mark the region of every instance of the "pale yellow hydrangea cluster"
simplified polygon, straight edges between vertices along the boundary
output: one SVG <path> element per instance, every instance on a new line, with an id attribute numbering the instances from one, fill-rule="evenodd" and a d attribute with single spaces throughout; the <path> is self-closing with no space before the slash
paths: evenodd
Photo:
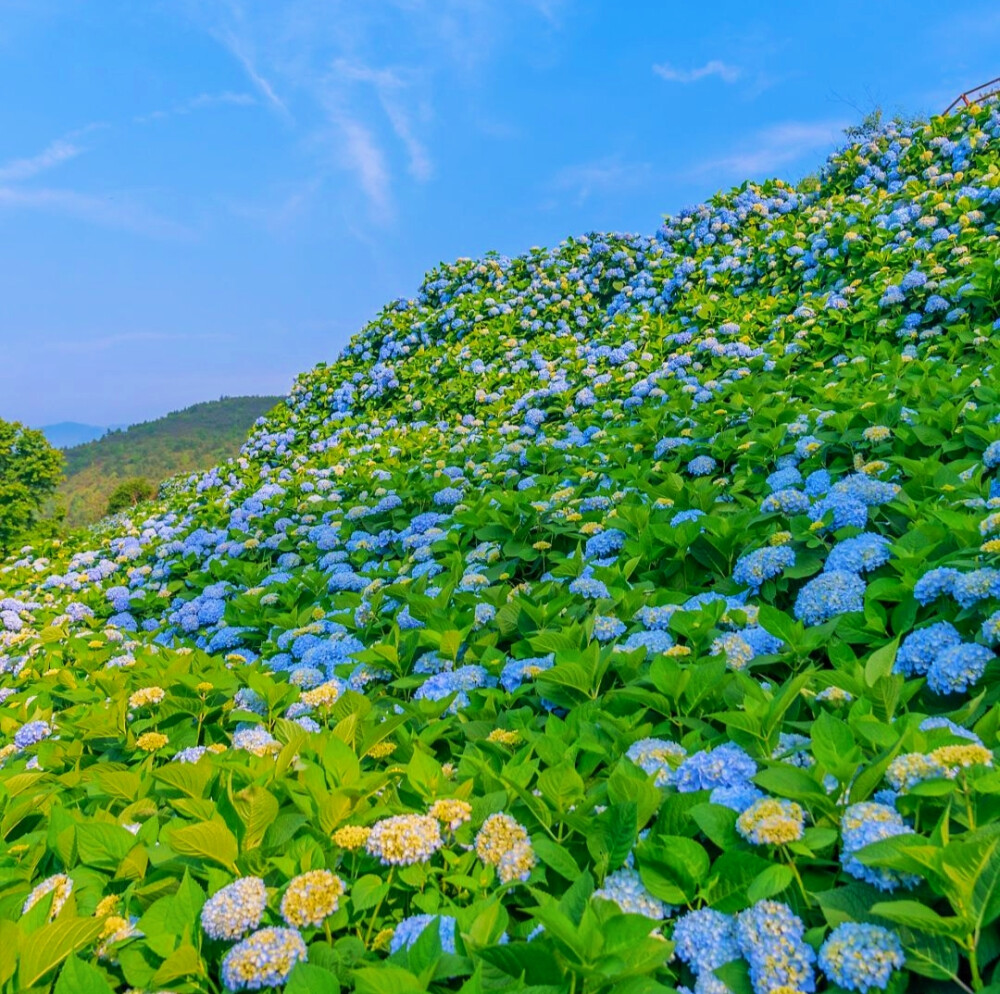
<path id="1" fill-rule="evenodd" d="M 301 701 L 311 707 L 331 707 L 336 702 L 340 695 L 340 689 L 337 683 L 333 681 L 329 681 L 301 693 Z"/>
<path id="2" fill-rule="evenodd" d="M 352 851 L 365 847 L 371 830 L 367 826 L 347 825 L 340 828 L 333 832 L 332 839 L 334 844 L 346 850 Z"/>
<path id="3" fill-rule="evenodd" d="M 736 827 L 740 834 L 751 843 L 757 845 L 779 845 L 800 840 L 804 832 L 804 812 L 800 805 L 790 800 L 765 797 L 754 802 L 737 819 Z"/>
<path id="4" fill-rule="evenodd" d="M 458 799 L 439 799 L 432 804 L 429 811 L 430 816 L 436 819 L 454 832 L 463 824 L 471 820 L 472 806 L 466 801 Z"/>
<path id="5" fill-rule="evenodd" d="M 128 702 L 129 709 L 133 710 L 161 703 L 165 698 L 166 694 L 162 687 L 152 686 L 139 689 L 130 695 Z"/>
<path id="6" fill-rule="evenodd" d="M 373 826 L 366 843 L 367 852 L 387 865 L 410 865 L 428 860 L 443 844 L 439 821 L 430 815 L 405 814 L 382 819 Z"/>
<path id="7" fill-rule="evenodd" d="M 285 922 L 290 926 L 298 928 L 321 926 L 324 920 L 338 910 L 340 897 L 346 892 L 343 880 L 328 869 L 319 869 L 306 872 L 296 877 L 290 882 L 282 899 L 280 909 Z"/>
<path id="8" fill-rule="evenodd" d="M 475 852 L 482 862 L 497 868 L 499 878 L 504 884 L 519 880 L 526 880 L 537 861 L 525 828 L 511 816 L 503 813 L 497 813 L 487 817 L 475 839 Z"/>
<path id="9" fill-rule="evenodd" d="M 151 753 L 163 748 L 168 744 L 168 738 L 165 734 L 153 731 L 143 733 L 137 738 L 136 743 L 137 748 L 143 751 Z"/>

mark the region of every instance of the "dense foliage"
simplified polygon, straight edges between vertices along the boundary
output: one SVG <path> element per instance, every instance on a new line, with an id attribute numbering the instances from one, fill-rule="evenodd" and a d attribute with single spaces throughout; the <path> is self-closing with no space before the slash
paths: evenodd
<path id="1" fill-rule="evenodd" d="M 237 454 L 255 420 L 275 406 L 282 398 L 249 396 L 245 397 L 225 397 L 217 401 L 200 403 L 157 419 L 110 432 L 98 439 L 66 450 L 66 478 L 59 489 L 58 505 L 65 510 L 66 525 L 76 527 L 94 523 L 107 513 L 110 498 L 119 486 L 136 478 L 144 478 L 155 486 L 175 474 L 204 470 Z"/>
<path id="2" fill-rule="evenodd" d="M 751 992 L 995 990 L 1000 941 L 1000 685 L 1000 503 L 999 276 L 1000 112 L 991 105 L 914 127 L 890 125 L 845 149 L 804 187 L 749 185 L 666 221 L 656 236 L 593 234 L 517 258 L 462 260 L 429 273 L 417 296 L 388 305 L 335 362 L 302 375 L 287 400 L 256 426 L 236 461 L 172 483 L 147 517 L 113 519 L 80 543 L 27 549 L 1 567 L 0 983 L 5 991 L 219 991 L 284 986 L 289 994 L 330 991 Z"/>
<path id="3" fill-rule="evenodd" d="M 125 480 L 115 488 L 108 501 L 107 514 L 113 515 L 125 510 L 134 508 L 140 504 L 151 500 L 156 496 L 157 488 L 148 480 L 144 477 L 134 477 Z"/>
<path id="4" fill-rule="evenodd" d="M 14 541 L 31 527 L 61 478 L 62 458 L 59 452 L 51 447 L 43 434 L 19 423 L 0 420 L 0 554 L 10 550 Z"/>

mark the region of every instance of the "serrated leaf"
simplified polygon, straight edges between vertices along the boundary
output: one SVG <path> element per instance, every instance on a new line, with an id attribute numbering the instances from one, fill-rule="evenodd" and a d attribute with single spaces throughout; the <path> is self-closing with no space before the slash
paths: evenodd
<path id="1" fill-rule="evenodd" d="M 29 941 L 22 944 L 18 973 L 18 980 L 21 990 L 32 987 L 70 955 L 95 941 L 100 935 L 104 926 L 103 919 L 89 918 L 70 918 L 62 916 L 32 933 Z"/>
<path id="2" fill-rule="evenodd" d="M 169 833 L 168 842 L 172 849 L 180 855 L 210 860 L 218 863 L 233 872 L 237 872 L 235 865 L 239 852 L 237 839 L 226 825 L 220 821 L 207 821 L 174 829 Z"/>

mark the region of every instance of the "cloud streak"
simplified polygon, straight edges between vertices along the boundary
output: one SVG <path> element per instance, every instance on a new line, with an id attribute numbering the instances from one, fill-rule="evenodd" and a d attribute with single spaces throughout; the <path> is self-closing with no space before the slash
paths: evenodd
<path id="1" fill-rule="evenodd" d="M 159 216 L 125 195 L 116 193 L 104 197 L 66 189 L 38 188 L 27 189 L 0 185 L 0 210 L 34 210 L 69 217 L 107 227 L 125 230 L 155 238 L 184 239 L 191 237 L 191 232 L 178 222 Z"/>
<path id="2" fill-rule="evenodd" d="M 691 177 L 717 176 L 722 177 L 734 176 L 745 177 L 772 173 L 780 167 L 794 163 L 806 155 L 831 148 L 843 137 L 843 129 L 851 122 L 842 119 L 814 122 L 786 122 L 766 128 L 756 133 L 743 149 L 728 155 L 704 161 L 689 172 Z"/>
<path id="3" fill-rule="evenodd" d="M 81 154 L 85 150 L 78 145 L 64 139 L 59 139 L 52 142 L 43 150 L 35 156 L 12 160 L 0 166 L 0 184 L 9 184 L 27 180 Z"/>
<path id="4" fill-rule="evenodd" d="M 409 113 L 404 109 L 400 95 L 409 85 L 397 71 L 389 69 L 373 69 L 363 64 L 338 58 L 333 65 L 337 77 L 349 81 L 368 83 L 373 87 L 380 104 L 395 134 L 407 152 L 409 171 L 414 178 L 422 182 L 430 179 L 433 169 L 428 151 L 416 135 Z"/>
<path id="5" fill-rule="evenodd" d="M 137 124 L 144 124 L 176 116 L 184 116 L 203 109 L 222 106 L 254 106 L 259 102 L 251 93 L 224 91 L 219 93 L 203 93 L 177 104 L 170 109 L 153 111 L 147 114 L 135 116 L 132 120 Z"/>
<path id="6" fill-rule="evenodd" d="M 683 69 L 676 67 L 669 63 L 659 63 L 653 65 L 652 70 L 656 75 L 669 82 L 674 82 L 682 84 L 692 84 L 711 77 L 717 77 L 727 84 L 735 83 L 742 76 L 742 71 L 739 67 L 714 59 L 699 67 L 691 69 Z"/>

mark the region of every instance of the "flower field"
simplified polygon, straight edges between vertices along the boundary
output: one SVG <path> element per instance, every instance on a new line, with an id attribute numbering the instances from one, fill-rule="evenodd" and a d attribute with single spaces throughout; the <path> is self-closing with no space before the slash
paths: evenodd
<path id="1" fill-rule="evenodd" d="M 463 259 L 430 272 L 414 298 L 391 302 L 334 362 L 301 375 L 289 397 L 256 425 L 239 458 L 202 476 L 174 480 L 139 517 L 106 520 L 81 543 L 23 549 L 0 567 L 0 991 L 78 994 L 284 989 L 288 994 L 530 991 L 539 994 L 1000 990 L 1000 659 L 1000 381 L 1000 109 L 988 105 L 914 126 L 890 125 L 843 150 L 802 185 L 750 184 L 667 220 L 655 235 L 590 234 L 514 258 Z"/>

